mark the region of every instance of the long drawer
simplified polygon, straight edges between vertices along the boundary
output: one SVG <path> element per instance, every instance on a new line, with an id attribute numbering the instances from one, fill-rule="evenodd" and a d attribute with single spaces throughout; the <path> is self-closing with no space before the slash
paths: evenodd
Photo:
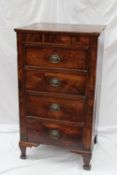
<path id="1" fill-rule="evenodd" d="M 28 140 L 29 142 L 45 144 L 50 144 L 55 145 L 66 146 L 72 148 L 76 148 L 77 150 L 79 145 L 80 146 L 81 145 L 82 133 L 82 129 L 84 128 L 74 126 L 70 126 L 62 124 L 58 124 L 57 122 L 53 122 L 36 119 L 29 119 L 28 117 L 27 122 L 27 130 Z"/>
<path id="2" fill-rule="evenodd" d="M 25 73 L 25 87 L 27 90 L 31 90 L 43 92 L 50 92 L 61 93 L 77 95 L 85 95 L 86 83 L 86 74 L 82 74 L 76 71 L 77 72 L 71 71 L 66 71 L 60 70 L 62 71 L 52 70 L 44 70 L 46 69 L 40 70 L 36 70 L 36 69 L 34 70 L 26 70 Z"/>
<path id="3" fill-rule="evenodd" d="M 76 122 L 82 123 L 84 122 L 85 104 L 85 100 L 81 98 L 81 99 L 68 98 L 64 97 L 64 99 L 61 95 L 61 97 L 54 97 L 50 95 L 33 95 L 29 93 L 27 93 L 25 101 L 26 103 L 26 115 L 29 116 L 34 116 L 47 119 L 52 119 L 57 121 L 61 121 Z"/>
<path id="4" fill-rule="evenodd" d="M 55 68 L 65 68 L 82 69 L 87 69 L 88 53 L 88 49 L 80 48 L 63 47 L 59 47 L 51 45 L 43 45 L 37 44 L 39 45 L 26 46 L 25 49 L 25 62 L 27 65 L 34 66 L 48 67 Z"/>

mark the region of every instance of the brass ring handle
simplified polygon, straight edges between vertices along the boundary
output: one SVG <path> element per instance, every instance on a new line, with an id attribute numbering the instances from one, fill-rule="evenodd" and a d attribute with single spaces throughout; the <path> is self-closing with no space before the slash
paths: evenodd
<path id="1" fill-rule="evenodd" d="M 61 61 L 61 57 L 59 56 L 60 55 L 54 54 L 50 56 L 49 59 L 51 63 L 59 63 Z"/>
<path id="2" fill-rule="evenodd" d="M 62 109 L 60 109 L 60 105 L 55 103 L 54 103 L 50 105 L 50 110 L 54 112 L 58 112 Z"/>
<path id="3" fill-rule="evenodd" d="M 53 129 L 49 131 L 50 138 L 51 137 L 54 139 L 59 139 L 60 137 L 60 133 L 57 129 Z"/>
<path id="4" fill-rule="evenodd" d="M 53 87 L 59 87 L 61 83 L 61 81 L 57 78 L 52 78 L 51 80 L 50 78 L 49 84 Z"/>

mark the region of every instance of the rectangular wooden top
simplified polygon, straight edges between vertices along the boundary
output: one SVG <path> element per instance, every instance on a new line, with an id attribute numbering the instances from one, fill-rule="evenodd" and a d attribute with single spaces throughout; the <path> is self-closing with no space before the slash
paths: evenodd
<path id="1" fill-rule="evenodd" d="M 98 35 L 100 34 L 103 29 L 104 31 L 105 26 L 103 25 L 84 25 L 72 24 L 68 24 L 52 23 L 34 23 L 32 24 L 31 24 L 27 26 L 16 28 L 15 31 L 23 31 L 21 32 L 30 31 L 40 31 L 55 32 L 73 33 L 85 33 L 93 35 Z"/>

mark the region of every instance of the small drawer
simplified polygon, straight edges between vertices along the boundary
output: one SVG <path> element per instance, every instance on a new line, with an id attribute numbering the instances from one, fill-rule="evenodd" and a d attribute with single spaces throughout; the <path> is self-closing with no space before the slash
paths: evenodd
<path id="1" fill-rule="evenodd" d="M 68 34 L 59 34 L 58 39 L 59 43 L 61 44 L 65 44 L 70 45 L 71 43 L 71 36 Z"/>
<path id="2" fill-rule="evenodd" d="M 49 33 L 45 33 L 43 34 L 44 38 L 43 42 L 46 43 L 51 43 L 49 44 L 54 43 L 59 45 L 60 44 L 68 45 L 71 45 L 71 36 L 69 34 L 65 34 L 51 33 L 47 32 Z"/>
<path id="3" fill-rule="evenodd" d="M 28 141 L 30 142 L 37 143 L 54 145 L 65 146 L 72 148 L 77 148 L 81 145 L 82 133 L 82 129 L 81 127 L 71 126 L 60 124 L 56 122 L 52 122 L 44 120 L 38 119 L 29 119 L 28 117 L 27 121 L 28 137 Z"/>
<path id="4" fill-rule="evenodd" d="M 42 43 L 43 39 L 43 37 L 42 33 L 37 33 L 39 32 L 35 33 L 28 33 L 24 35 L 24 41 L 27 42 L 33 42 L 38 43 L 36 42 Z"/>
<path id="5" fill-rule="evenodd" d="M 49 45 L 39 45 L 39 43 L 37 47 L 37 44 L 35 47 L 34 45 L 29 47 L 30 46 L 26 46 L 25 49 L 25 62 L 27 65 L 34 66 L 44 67 L 59 68 L 65 68 L 82 69 L 87 69 L 88 49 L 80 48 L 62 47 L 57 47 Z"/>
<path id="6" fill-rule="evenodd" d="M 89 45 L 90 43 L 90 37 L 88 36 L 84 36 L 80 35 L 82 36 L 78 35 L 76 35 L 72 37 L 72 45 L 76 46 L 79 45 L 77 46 Z"/>
<path id="7" fill-rule="evenodd" d="M 34 69 L 36 70 L 26 70 L 25 75 L 25 87 L 27 90 L 31 90 L 44 92 L 48 92 L 63 93 L 77 95 L 85 95 L 86 81 L 86 74 L 82 74 L 77 72 L 71 71 L 68 72 L 66 71 L 48 70 L 50 71 L 44 70 L 38 70 Z"/>
<path id="8" fill-rule="evenodd" d="M 66 98 L 62 96 L 56 97 L 51 97 L 51 95 L 50 94 L 46 95 L 37 95 L 27 94 L 26 97 L 26 110 L 27 116 L 36 116 L 36 117 L 52 119 L 60 121 L 60 120 L 65 121 L 72 122 L 76 122 L 83 123 L 84 121 L 85 104 L 85 100 L 81 98 L 80 99 Z"/>

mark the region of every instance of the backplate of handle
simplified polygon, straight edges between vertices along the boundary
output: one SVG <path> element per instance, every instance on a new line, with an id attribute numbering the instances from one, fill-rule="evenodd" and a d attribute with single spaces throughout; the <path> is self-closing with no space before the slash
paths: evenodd
<path id="1" fill-rule="evenodd" d="M 54 112 L 58 112 L 62 109 L 60 109 L 60 105 L 56 103 L 54 103 L 50 105 L 50 110 Z"/>
<path id="2" fill-rule="evenodd" d="M 49 132 L 49 136 L 54 139 L 59 139 L 60 137 L 60 132 L 56 129 L 51 129 Z"/>
<path id="3" fill-rule="evenodd" d="M 52 78 L 51 80 L 50 78 L 49 84 L 53 87 L 59 87 L 61 83 L 61 81 L 57 78 Z"/>
<path id="4" fill-rule="evenodd" d="M 59 63 L 61 61 L 61 57 L 59 56 L 60 55 L 54 54 L 50 56 L 49 59 L 51 63 Z"/>

